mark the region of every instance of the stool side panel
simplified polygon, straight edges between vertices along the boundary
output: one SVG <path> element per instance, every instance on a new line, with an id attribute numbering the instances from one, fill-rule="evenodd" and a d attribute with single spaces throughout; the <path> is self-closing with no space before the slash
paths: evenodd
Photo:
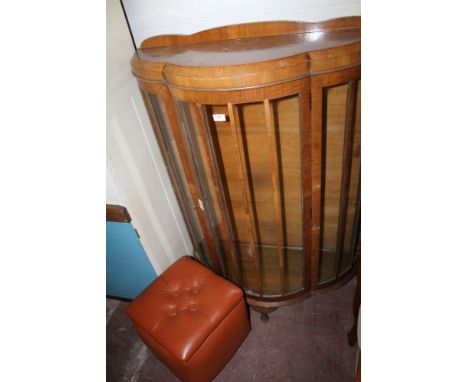
<path id="1" fill-rule="evenodd" d="M 235 285 L 219 276 L 190 258 L 186 257 L 178 260 L 162 274 L 132 302 L 127 307 L 125 311 L 132 321 L 138 333 L 146 345 L 183 381 L 209 381 L 222 369 L 248 334 L 250 327 L 243 291 Z"/>
<path id="2" fill-rule="evenodd" d="M 171 354 L 152 337 L 146 333 L 143 329 L 135 325 L 136 330 L 142 340 L 148 347 L 156 357 L 164 363 L 172 372 L 175 375 L 180 379 L 183 380 L 179 370 L 182 362 Z"/>
<path id="3" fill-rule="evenodd" d="M 248 317 L 246 304 L 241 300 L 238 304 L 207 339 L 201 347 L 190 360 L 190 366 L 184 382 L 194 382 L 211 381 L 224 367 L 229 361 L 246 338 L 251 329 Z"/>
<path id="4" fill-rule="evenodd" d="M 176 358 L 170 353 L 158 342 L 141 328 L 135 326 L 138 333 L 143 341 L 162 362 L 180 379 L 184 382 L 206 382 L 210 381 L 220 372 L 235 353 L 247 336 L 250 331 L 250 324 L 248 319 L 247 308 L 244 301 L 239 301 L 238 305 L 234 308 L 226 318 L 210 335 L 189 361 L 184 362 Z"/>

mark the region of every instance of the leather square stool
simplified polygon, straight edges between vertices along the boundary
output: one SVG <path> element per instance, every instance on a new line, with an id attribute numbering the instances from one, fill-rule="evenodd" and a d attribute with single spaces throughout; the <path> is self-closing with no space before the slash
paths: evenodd
<path id="1" fill-rule="evenodd" d="M 167 365 L 177 377 L 186 382 L 202 382 L 212 380 L 226 364 L 250 331 L 250 326 L 242 290 L 189 257 L 182 257 L 173 264 L 127 306 L 126 313 L 131 319 L 140 337 L 159 359 Z"/>

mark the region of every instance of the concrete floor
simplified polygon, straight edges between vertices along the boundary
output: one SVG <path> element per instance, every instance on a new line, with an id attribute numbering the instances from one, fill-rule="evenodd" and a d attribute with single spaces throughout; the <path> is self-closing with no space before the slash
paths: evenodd
<path id="1" fill-rule="evenodd" d="M 347 334 L 353 324 L 352 305 L 356 283 L 354 279 L 340 289 L 310 298 L 300 303 L 279 309 L 270 314 L 270 320 L 265 323 L 260 321 L 260 314 L 250 309 L 252 331 L 227 365 L 215 378 L 214 382 L 235 382 L 252 381 L 269 382 L 282 381 L 349 382 L 354 381 L 354 371 L 357 347 L 348 347 Z M 175 382 L 179 380 L 150 352 L 139 338 L 132 326 L 131 322 L 122 311 L 128 303 L 107 299 L 107 381 L 118 382 L 135 382 L 158 381 Z"/>

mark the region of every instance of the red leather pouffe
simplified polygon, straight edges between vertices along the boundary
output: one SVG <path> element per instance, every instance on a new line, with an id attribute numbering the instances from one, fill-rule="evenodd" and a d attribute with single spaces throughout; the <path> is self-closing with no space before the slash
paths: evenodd
<path id="1" fill-rule="evenodd" d="M 126 313 L 131 319 L 141 338 L 157 357 L 169 367 L 175 375 L 185 382 L 202 382 L 212 380 L 227 363 L 250 331 L 246 305 L 242 290 L 189 257 L 182 257 L 168 268 L 133 301 L 127 306 Z"/>

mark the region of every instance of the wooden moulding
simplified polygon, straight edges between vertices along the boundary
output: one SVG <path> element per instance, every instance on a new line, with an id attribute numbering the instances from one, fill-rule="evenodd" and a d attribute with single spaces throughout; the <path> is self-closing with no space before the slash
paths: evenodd
<path id="1" fill-rule="evenodd" d="M 329 49 L 314 51 L 309 53 L 309 58 L 311 66 L 310 71 L 311 74 L 318 74 L 332 70 L 343 69 L 360 65 L 360 57 L 361 47 L 360 42 L 343 46 L 338 49 Z"/>
<path id="2" fill-rule="evenodd" d="M 265 115 L 267 130 L 268 151 L 269 151 L 271 170 L 271 177 L 274 201 L 275 222 L 277 246 L 278 261 L 280 268 L 281 295 L 286 293 L 286 283 L 285 256 L 283 246 L 283 222 L 281 200 L 281 193 L 279 180 L 280 164 L 278 157 L 278 148 L 274 123 L 273 120 L 271 106 L 269 100 L 264 100 Z"/>
<path id="3" fill-rule="evenodd" d="M 311 250 L 311 260 L 310 264 L 311 280 L 311 289 L 318 287 L 320 264 L 320 239 L 322 194 L 322 141 L 323 119 L 322 110 L 323 112 L 323 90 L 318 77 L 312 77 L 311 84 L 311 94 L 314 104 L 311 113 L 311 133 L 312 137 L 311 158 L 311 181 L 312 185 L 311 196 L 312 201 L 310 222 Z"/>
<path id="4" fill-rule="evenodd" d="M 335 279 L 319 284 L 316 289 L 301 290 L 289 293 L 285 296 L 279 295 L 268 295 L 260 296 L 250 293 L 246 293 L 246 300 L 248 304 L 255 306 L 259 306 L 267 308 L 270 307 L 280 307 L 289 305 L 300 302 L 311 296 L 316 296 L 337 289 L 346 284 L 355 276 L 357 267 L 354 264 L 348 271 L 344 273 L 337 279 Z"/>
<path id="5" fill-rule="evenodd" d="M 106 221 L 117 222 L 129 223 L 131 222 L 131 218 L 125 206 L 106 204 Z"/>
<path id="6" fill-rule="evenodd" d="M 313 75 L 360 65 L 360 17 L 347 17 L 315 23 L 282 21 L 254 23 L 221 27 L 186 36 L 176 35 L 155 36 L 145 40 L 135 54 L 131 62 L 133 74 L 141 81 L 153 83 L 164 83 L 171 87 L 204 91 L 222 91 L 230 89 L 246 89 L 281 83 Z M 269 51 L 260 55 L 249 47 L 247 55 L 239 46 L 241 39 L 254 39 L 258 40 L 259 51 Z M 242 55 L 242 59 L 233 58 L 215 66 L 210 64 L 209 57 L 217 57 L 225 52 L 227 57 L 235 57 L 236 52 Z M 275 42 L 274 38 L 286 39 L 289 35 L 292 41 Z M 204 63 L 197 62 L 200 56 L 208 57 Z M 191 44 L 185 51 L 181 50 L 186 44 Z M 294 49 L 295 44 L 300 46 Z M 333 33 L 340 35 L 329 35 Z"/>
<path id="7" fill-rule="evenodd" d="M 237 104 L 253 102 L 260 102 L 266 98 L 273 99 L 285 97 L 299 93 L 303 85 L 303 80 L 296 80 L 282 84 L 278 84 L 259 88 L 239 90 L 234 90 L 219 92 L 201 92 L 192 90 L 170 87 L 171 94 L 177 99 L 185 102 L 215 105 L 227 105 L 228 103 Z"/>
<path id="8" fill-rule="evenodd" d="M 283 21 L 257 22 L 225 26 L 210 29 L 190 35 L 163 35 L 151 37 L 144 40 L 141 44 L 141 49 L 192 43 L 233 39 L 248 38 L 262 36 L 271 36 L 295 33 L 301 33 L 323 31 L 334 29 L 360 29 L 360 17 L 352 16 L 311 23 L 307 22 Z"/>
<path id="9" fill-rule="evenodd" d="M 213 67 L 184 67 L 167 64 L 164 69 L 164 75 L 166 82 L 175 87 L 190 89 L 208 90 L 213 89 L 219 90 L 224 89 L 240 88 L 242 89 L 276 83 L 280 83 L 306 76 L 309 70 L 309 60 L 307 54 L 303 54 L 273 61 L 234 66 L 218 67 L 214 72 Z"/>
<path id="10" fill-rule="evenodd" d="M 312 147 L 311 108 L 312 103 L 311 98 L 311 90 L 310 81 L 306 79 L 302 81 L 303 86 L 299 96 L 300 131 L 301 151 L 301 163 L 302 209 L 302 223 L 303 227 L 302 237 L 304 257 L 303 277 L 304 287 L 307 291 L 310 287 L 311 275 L 311 269 L 306 265 L 311 263 L 311 251 L 313 244 L 313 238 L 311 234 L 312 222 L 311 216 L 312 212 L 312 168 L 313 164 Z"/>

